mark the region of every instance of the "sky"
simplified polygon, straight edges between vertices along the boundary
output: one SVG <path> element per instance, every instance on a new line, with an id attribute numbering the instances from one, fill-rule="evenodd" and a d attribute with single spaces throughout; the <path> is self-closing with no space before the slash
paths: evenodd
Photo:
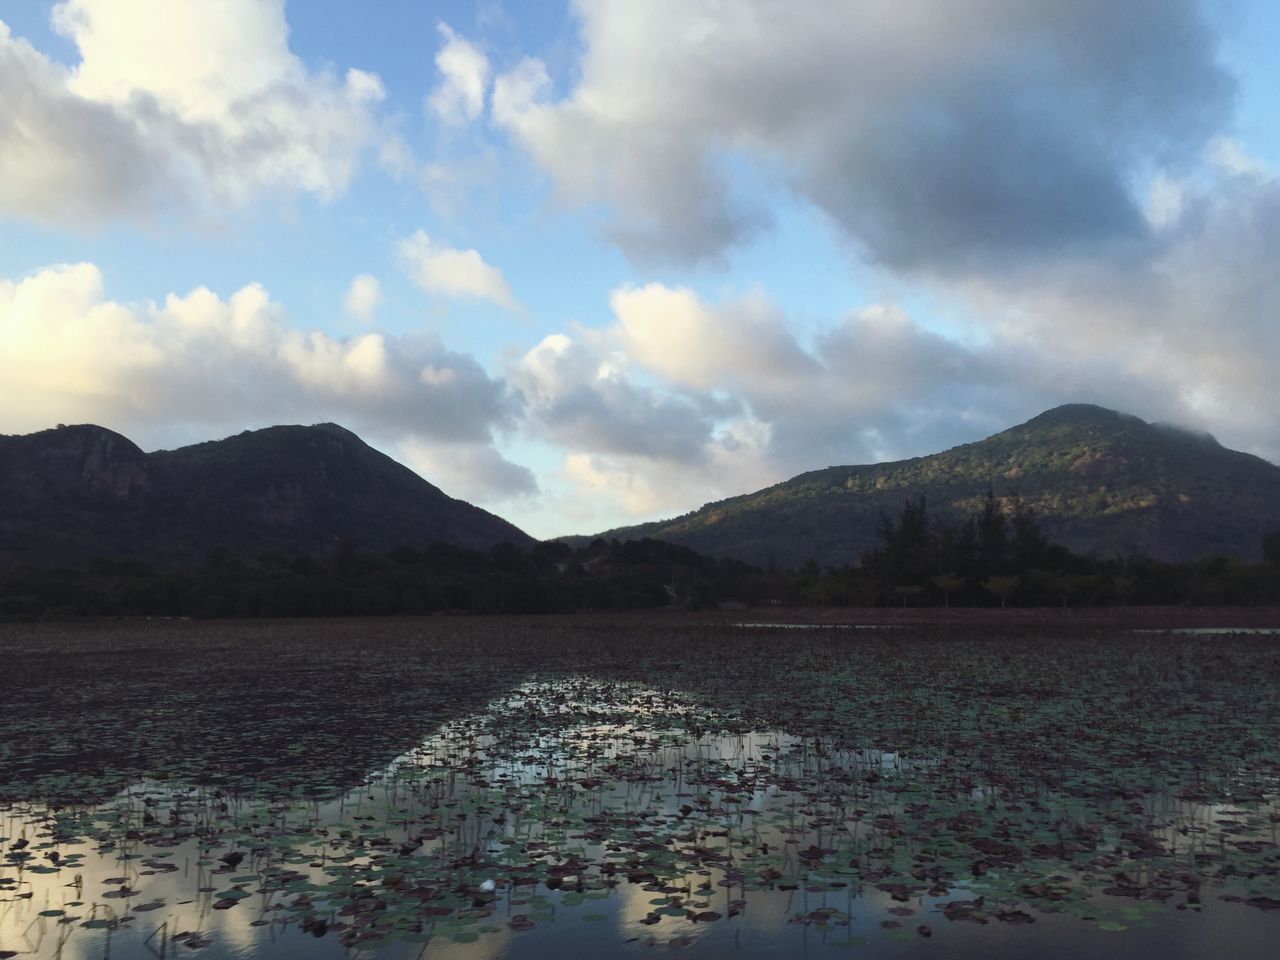
<path id="1" fill-rule="evenodd" d="M 280 423 L 340 422 L 441 488 L 547 538 L 671 516 L 820 467 L 918 456 L 987 436 L 1064 402 L 1088 402 L 1213 433 L 1222 443 L 1280 462 L 1280 59 L 1280 5 L 1268 0 L 846 0 L 840 4 L 778 0 L 377 1 L 303 0 L 0 0 L 0 434 L 92 421 L 157 450 Z"/>

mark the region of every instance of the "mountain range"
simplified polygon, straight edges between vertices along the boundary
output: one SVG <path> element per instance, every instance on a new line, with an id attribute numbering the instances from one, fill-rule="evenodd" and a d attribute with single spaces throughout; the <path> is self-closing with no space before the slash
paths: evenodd
<path id="1" fill-rule="evenodd" d="M 1209 436 L 1085 404 L 1063 405 L 979 442 L 910 460 L 811 471 L 762 490 L 705 505 L 682 517 L 604 531 L 604 540 L 658 539 L 712 556 L 790 567 L 812 558 L 826 567 L 850 563 L 875 546 L 882 516 L 897 516 L 906 500 L 924 497 L 931 514 L 958 522 L 979 511 L 989 490 L 1006 505 L 1029 512 L 1049 538 L 1076 552 L 1104 556 L 1144 555 L 1178 563 L 1216 554 L 1257 559 L 1264 535 L 1280 529 L 1280 468 L 1257 457 L 1225 448 Z M 536 542 L 511 523 L 440 490 L 338 425 L 272 427 L 172 450 L 147 453 L 119 434 L 95 425 L 66 426 L 23 436 L 0 436 L 0 565 L 78 566 L 98 557 L 135 558 L 164 567 L 190 566 L 222 546 L 250 559 L 265 554 L 331 554 L 340 537 L 352 538 L 359 549 L 379 551 L 438 542 L 482 550 L 504 542 L 527 548 Z M 593 537 L 566 537 L 562 540 L 578 546 Z"/>
<path id="2" fill-rule="evenodd" d="M 1280 529 L 1280 468 L 1258 457 L 1224 448 L 1213 437 L 1087 404 L 1068 404 L 1053 409 L 1001 433 L 933 455 L 873 465 L 837 466 L 811 471 L 760 491 L 715 502 L 678 518 L 605 531 L 599 537 L 623 540 L 650 537 L 689 547 L 699 552 L 765 565 L 793 566 L 811 558 L 825 566 L 849 563 L 879 544 L 877 532 L 882 514 L 896 518 L 907 498 L 925 497 L 929 511 L 947 520 L 962 521 L 979 510 L 989 489 L 1010 509 L 1019 502 L 1050 538 L 1076 552 L 1104 556 L 1142 555 L 1180 563 L 1213 554 L 1258 559 L 1263 535 Z"/>
<path id="3" fill-rule="evenodd" d="M 481 550 L 505 541 L 524 547 L 535 541 L 509 522 L 447 494 L 340 426 L 328 423 L 311 426 L 277 426 L 172 450 L 146 453 L 122 435 L 95 425 L 67 426 L 23 436 L 0 436 L 0 564 L 79 565 L 97 557 L 134 558 L 168 567 L 201 562 L 214 548 L 225 547 L 250 559 L 268 551 L 287 554 L 332 552 L 339 537 L 351 536 L 360 550 L 381 550 L 439 542 Z"/>

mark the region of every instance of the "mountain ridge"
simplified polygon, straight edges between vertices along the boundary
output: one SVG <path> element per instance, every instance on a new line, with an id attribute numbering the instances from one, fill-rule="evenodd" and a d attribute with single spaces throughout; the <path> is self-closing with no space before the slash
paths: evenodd
<path id="1" fill-rule="evenodd" d="M 946 519 L 961 521 L 978 510 L 989 488 L 1012 510 L 1015 500 L 1035 517 L 1050 538 L 1077 552 L 1104 555 L 1144 555 L 1180 563 L 1216 553 L 1256 560 L 1262 535 L 1280 527 L 1280 468 L 1254 455 L 1227 449 L 1210 435 L 1168 424 L 1149 423 L 1133 415 L 1090 404 L 1064 404 L 986 438 L 929 455 L 880 464 L 831 466 L 806 472 L 760 490 L 713 502 L 679 517 L 609 530 L 597 535 L 606 539 L 658 538 L 713 555 L 760 564 L 796 565 L 811 558 L 826 566 L 850 563 L 877 544 L 876 531 L 881 514 L 896 515 L 905 499 L 925 496 L 931 509 Z M 588 538 L 565 537 L 570 544 Z"/>
<path id="2" fill-rule="evenodd" d="M 26 435 L 0 437 L 0 562 L 80 565 L 96 557 L 130 557 L 170 567 L 198 562 L 217 546 L 252 555 L 264 552 L 289 554 L 329 552 L 339 537 L 350 534 L 362 549 L 383 550 L 438 541 L 469 548 L 486 548 L 505 541 L 528 547 L 534 540 L 504 519 L 449 495 L 335 423 L 275 426 L 173 449 L 145 453 L 125 436 L 94 424 L 63 426 Z"/>

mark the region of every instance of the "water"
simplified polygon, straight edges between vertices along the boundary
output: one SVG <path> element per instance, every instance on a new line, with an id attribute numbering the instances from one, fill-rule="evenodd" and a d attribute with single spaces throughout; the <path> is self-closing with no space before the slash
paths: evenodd
<path id="1" fill-rule="evenodd" d="M 1280 627 L 1256 627 L 1224 626 L 1222 627 L 1189 627 L 1156 629 L 1140 628 L 1132 631 L 1137 634 L 1160 634 L 1192 636 L 1241 635 L 1269 636 L 1280 635 Z"/>
<path id="2" fill-rule="evenodd" d="M 0 859 L 0 950 L 33 957 L 552 957 L 679 950 L 697 956 L 1027 956 L 1271 957 L 1280 926 L 1277 843 L 1274 652 L 1264 639 L 1152 641 L 1081 637 L 996 642 L 899 634 L 850 646 L 832 636 L 747 642 L 696 624 L 659 634 L 611 627 L 612 654 L 573 622 L 543 636 L 504 620 L 446 635 L 367 637 L 352 657 L 350 632 L 326 638 L 245 634 L 262 657 L 251 688 L 221 648 L 187 644 L 184 666 L 159 664 L 170 640 L 138 640 L 103 659 L 49 666 L 47 643 L 11 648 L 26 683 L 5 692 L 27 719 L 4 746 Z M 281 714 L 260 693 L 309 664 L 316 701 L 294 703 L 292 742 L 272 737 Z M 403 691 L 427 689 L 442 672 L 469 679 L 419 703 Z M 207 681 L 198 696 L 174 677 Z M 134 739 L 140 728 L 154 739 L 151 753 Z M 252 727 L 235 751 L 224 741 Z"/>

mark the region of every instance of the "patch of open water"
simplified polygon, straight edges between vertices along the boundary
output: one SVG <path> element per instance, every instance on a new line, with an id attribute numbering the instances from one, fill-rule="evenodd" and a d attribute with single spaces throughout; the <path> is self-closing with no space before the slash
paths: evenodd
<path id="1" fill-rule="evenodd" d="M 1275 850 L 1280 813 L 1270 801 L 1211 802 L 1196 795 L 1114 795 L 1108 804 L 1049 789 L 1031 797 L 994 769 L 990 780 L 952 779 L 948 757 L 882 749 L 837 737 L 760 728 L 685 692 L 582 675 L 525 682 L 473 714 L 446 723 L 354 789 L 307 797 L 255 800 L 204 787 L 153 780 L 135 783 L 105 803 L 54 809 L 36 802 L 13 804 L 0 819 L 0 955 L 48 958 L 219 957 L 541 958 L 680 950 L 694 956 L 1077 957 L 1273 957 L 1280 926 Z"/>

